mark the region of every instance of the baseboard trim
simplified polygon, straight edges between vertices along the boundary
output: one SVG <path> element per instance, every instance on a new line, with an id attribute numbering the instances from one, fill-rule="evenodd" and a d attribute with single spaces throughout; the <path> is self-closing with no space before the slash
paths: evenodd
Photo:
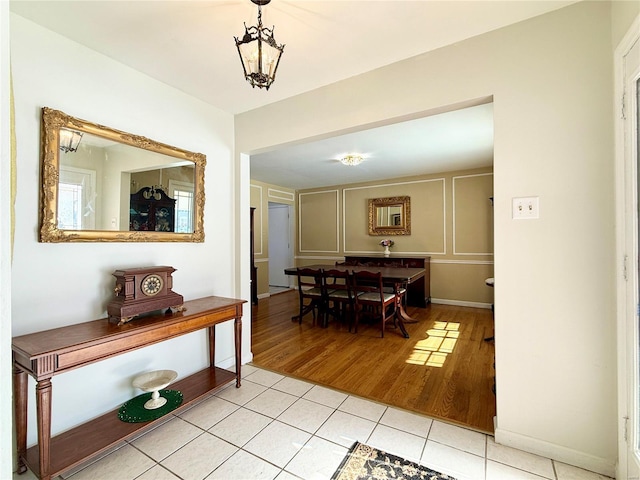
<path id="1" fill-rule="evenodd" d="M 235 356 L 232 356 L 216 364 L 216 367 L 223 368 L 221 369 L 231 370 L 235 368 Z M 242 355 L 241 361 L 243 365 L 252 361 L 253 357 L 252 351 L 247 354 Z"/>
<path id="2" fill-rule="evenodd" d="M 258 299 L 261 299 L 268 298 L 272 295 L 268 292 L 266 293 L 258 294 Z"/>
<path id="3" fill-rule="evenodd" d="M 591 455 L 562 446 L 537 439 L 502 429 L 496 427 L 494 435 L 496 443 L 514 448 L 562 462 L 574 466 L 614 478 L 615 474 L 615 461 L 609 461 L 603 458 Z"/>
<path id="4" fill-rule="evenodd" d="M 445 299 L 431 298 L 431 303 L 458 306 L 472 307 L 476 308 L 491 309 L 491 304 L 479 302 L 472 302 L 466 301 Z"/>

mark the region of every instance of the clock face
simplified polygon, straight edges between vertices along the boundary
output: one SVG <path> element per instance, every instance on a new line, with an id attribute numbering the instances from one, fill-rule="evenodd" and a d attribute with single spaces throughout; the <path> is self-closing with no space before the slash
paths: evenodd
<path id="1" fill-rule="evenodd" d="M 149 296 L 153 296 L 157 294 L 162 290 L 163 286 L 163 281 L 162 277 L 156 274 L 150 274 L 145 277 L 142 281 L 141 286 L 141 290 L 144 295 Z"/>

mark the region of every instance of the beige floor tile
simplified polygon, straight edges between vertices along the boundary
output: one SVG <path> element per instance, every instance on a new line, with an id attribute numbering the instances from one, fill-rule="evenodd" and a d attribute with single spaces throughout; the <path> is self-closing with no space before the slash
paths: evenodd
<path id="1" fill-rule="evenodd" d="M 272 386 L 271 388 L 300 397 L 307 393 L 311 388 L 315 385 L 311 383 L 289 377 L 284 377 L 284 378 Z"/>
<path id="2" fill-rule="evenodd" d="M 242 406 L 251 400 L 267 389 L 267 387 L 253 383 L 249 381 L 243 381 L 240 388 L 236 388 L 234 383 L 215 394 L 216 396 L 223 399 Z"/>
<path id="3" fill-rule="evenodd" d="M 244 378 L 250 381 L 267 387 L 270 387 L 285 378 L 283 375 L 275 373 L 270 371 L 257 368 L 254 372 Z"/>
<path id="4" fill-rule="evenodd" d="M 189 442 L 203 433 L 203 430 L 185 421 L 178 417 L 175 418 L 159 427 L 154 429 L 132 442 L 135 447 L 159 462 Z"/>
<path id="5" fill-rule="evenodd" d="M 249 480 L 274 480 L 281 471 L 279 468 L 253 455 L 242 450 L 239 450 L 205 479 L 208 480 L 241 480 L 245 479 Z"/>
<path id="6" fill-rule="evenodd" d="M 487 437 L 487 459 L 501 463 L 550 479 L 555 479 L 555 474 L 551 460 L 540 456 L 529 453 L 513 448 L 497 444 L 492 437 Z"/>
<path id="7" fill-rule="evenodd" d="M 179 417 L 205 430 L 207 430 L 217 423 L 225 418 L 239 408 L 237 404 L 229 402 L 216 396 L 212 396 L 202 402 L 180 414 Z"/>
<path id="8" fill-rule="evenodd" d="M 136 478 L 136 480 L 181 480 L 180 478 L 165 468 L 161 465 L 158 464 L 152 468 L 139 477 Z"/>
<path id="9" fill-rule="evenodd" d="M 243 446 L 256 435 L 272 422 L 272 419 L 253 411 L 244 408 L 240 408 L 228 417 L 217 424 L 208 431 L 213 434 L 239 447 Z"/>
<path id="10" fill-rule="evenodd" d="M 379 423 L 426 438 L 432 425 L 433 420 L 424 416 L 404 411 L 390 406 L 385 412 L 379 422 Z"/>
<path id="11" fill-rule="evenodd" d="M 393 454 L 414 462 L 419 462 L 426 442 L 425 438 L 421 437 L 399 430 L 383 425 L 377 425 L 366 443 L 388 453 Z"/>
<path id="12" fill-rule="evenodd" d="M 329 480 L 342 461 L 348 450 L 344 447 L 317 437 L 312 437 L 287 465 L 284 470 L 304 479 L 323 480 Z"/>
<path id="13" fill-rule="evenodd" d="M 241 376 L 243 379 L 252 374 L 259 369 L 255 366 L 250 364 L 245 364 L 241 366 Z M 232 372 L 233 373 L 235 373 L 235 369 L 233 367 L 228 370 Z"/>
<path id="14" fill-rule="evenodd" d="M 459 480 L 485 480 L 485 459 L 481 457 L 432 441 L 427 441 L 420 463 L 436 471 L 450 475 Z"/>
<path id="15" fill-rule="evenodd" d="M 295 456 L 305 443 L 311 438 L 310 434 L 280 422 L 274 421 L 247 443 L 243 449 L 281 468 L 282 468 Z"/>
<path id="16" fill-rule="evenodd" d="M 374 422 L 378 422 L 384 413 L 387 407 L 381 404 L 354 396 L 348 396 L 346 400 L 338 407 L 338 410 L 365 418 Z"/>
<path id="17" fill-rule="evenodd" d="M 153 467 L 155 462 L 138 450 L 130 445 L 124 445 L 124 446 L 88 466 L 70 477 L 72 480 L 132 480 Z"/>
<path id="18" fill-rule="evenodd" d="M 516 468 L 489 460 L 486 465 L 486 480 L 544 480 L 544 478 L 522 470 L 516 469 Z"/>
<path id="19" fill-rule="evenodd" d="M 611 480 L 611 478 L 597 473 L 588 471 L 583 469 L 560 462 L 554 461 L 557 478 L 559 480 Z"/>
<path id="20" fill-rule="evenodd" d="M 484 457 L 486 450 L 487 435 L 447 423 L 434 420 L 428 436 L 428 439 L 477 455 Z"/>
<path id="21" fill-rule="evenodd" d="M 300 477 L 294 475 L 290 473 L 283 470 L 276 478 L 275 480 L 301 480 Z M 301 479 L 304 480 L 309 480 L 307 479 Z"/>
<path id="22" fill-rule="evenodd" d="M 298 399 L 298 397 L 279 391 L 271 389 L 268 389 L 244 405 L 244 407 L 270 417 L 275 418 L 283 412 Z"/>
<path id="23" fill-rule="evenodd" d="M 310 433 L 315 433 L 321 426 L 331 415 L 335 409 L 300 398 L 278 417 L 279 421 L 303 430 Z"/>
<path id="24" fill-rule="evenodd" d="M 376 423 L 354 415 L 339 411 L 335 411 L 327 421 L 322 426 L 315 435 L 348 448 L 356 441 L 366 443 L 371 433 L 376 425 Z"/>
<path id="25" fill-rule="evenodd" d="M 227 442 L 205 431 L 204 433 L 177 451 L 161 462 L 163 466 L 175 473 L 181 478 L 185 480 L 201 480 L 211 473 L 238 450 L 238 448 Z"/>
<path id="26" fill-rule="evenodd" d="M 334 408 L 338 408 L 343 401 L 349 396 L 346 394 L 320 386 L 316 385 L 311 389 L 302 398 Z"/>

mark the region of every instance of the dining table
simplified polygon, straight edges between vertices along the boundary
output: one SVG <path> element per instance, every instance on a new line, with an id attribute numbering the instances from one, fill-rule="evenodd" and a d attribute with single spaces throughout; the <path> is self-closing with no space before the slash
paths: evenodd
<path id="1" fill-rule="evenodd" d="M 314 264 L 301 266 L 303 268 L 346 271 L 351 273 L 353 272 L 366 271 L 376 273 L 381 273 L 384 284 L 393 284 L 397 287 L 410 284 L 425 276 L 426 271 L 425 268 L 418 268 L 379 266 L 360 266 L 346 265 L 324 264 Z M 408 315 L 400 298 L 401 297 L 397 297 L 395 315 L 399 327 L 404 337 L 409 339 L 409 335 L 404 324 L 417 323 L 417 320 Z M 297 275 L 297 267 L 289 267 L 284 270 L 285 275 Z"/>

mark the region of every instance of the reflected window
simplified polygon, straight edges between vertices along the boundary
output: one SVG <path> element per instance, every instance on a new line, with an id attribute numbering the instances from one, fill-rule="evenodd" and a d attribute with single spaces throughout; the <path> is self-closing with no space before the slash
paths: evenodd
<path id="1" fill-rule="evenodd" d="M 58 223 L 61 229 L 70 230 L 87 230 L 95 228 L 95 210 L 94 206 L 95 198 L 96 171 L 66 166 L 61 166 L 60 173 L 58 207 Z"/>
<path id="2" fill-rule="evenodd" d="M 193 232 L 193 223 L 194 213 L 193 209 L 194 201 L 194 185 L 190 183 L 170 180 L 169 187 L 170 196 L 176 201 L 175 216 L 175 232 L 180 233 L 188 233 Z"/>

